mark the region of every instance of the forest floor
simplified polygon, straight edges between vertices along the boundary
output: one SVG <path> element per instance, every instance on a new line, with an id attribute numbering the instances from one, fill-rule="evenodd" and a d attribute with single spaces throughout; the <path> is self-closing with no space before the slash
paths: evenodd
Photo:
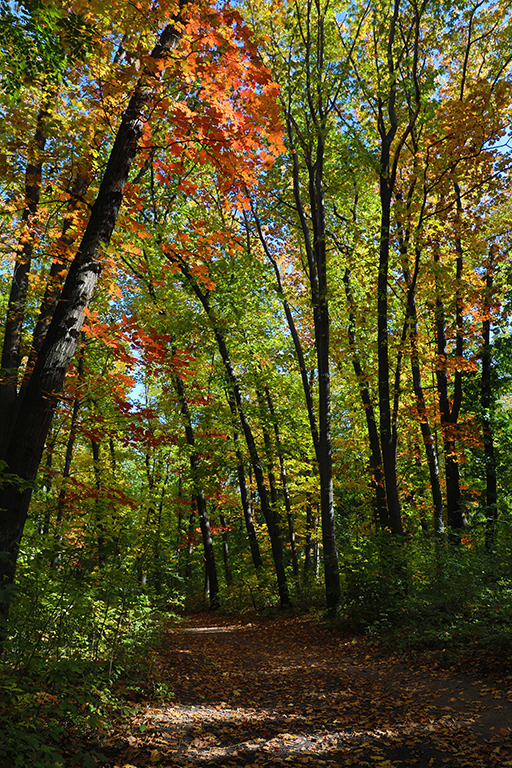
<path id="1" fill-rule="evenodd" d="M 312 616 L 262 618 L 250 613 L 237 617 L 204 613 L 193 615 L 169 627 L 161 645 L 157 647 L 151 660 L 152 675 L 160 680 L 160 694 L 153 700 L 135 692 L 131 694 L 137 706 L 117 722 L 97 745 L 108 761 L 101 764 L 118 768 L 232 766 L 361 766 L 435 768 L 512 766 L 512 677 L 510 668 L 501 670 L 497 659 L 483 673 L 476 668 L 450 667 L 428 652 L 400 658 L 375 646 L 365 637 L 344 637 Z"/>

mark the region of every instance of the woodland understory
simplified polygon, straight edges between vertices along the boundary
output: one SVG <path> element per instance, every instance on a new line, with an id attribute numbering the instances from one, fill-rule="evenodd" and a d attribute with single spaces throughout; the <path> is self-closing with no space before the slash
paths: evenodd
<path id="1" fill-rule="evenodd" d="M 206 0 L 0 0 L 0 698 L 0 766 L 83 766 L 257 765 L 510 766 L 510 713 L 512 609 L 512 207 L 512 2 L 410 0 L 246 0 L 210 3 Z"/>

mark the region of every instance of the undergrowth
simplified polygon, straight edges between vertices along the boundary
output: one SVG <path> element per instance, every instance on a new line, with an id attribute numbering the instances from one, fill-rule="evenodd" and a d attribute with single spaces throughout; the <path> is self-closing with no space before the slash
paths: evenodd
<path id="1" fill-rule="evenodd" d="M 366 538 L 345 553 L 343 576 L 344 600 L 337 622 L 345 631 L 366 633 L 373 641 L 392 653 L 421 652 L 434 653 L 447 661 L 460 660 L 461 665 L 478 656 L 484 667 L 486 654 L 489 658 L 496 654 L 509 656 L 512 648 L 512 573 L 509 541 L 505 540 L 492 552 L 488 552 L 475 534 L 467 534 L 458 546 L 444 545 L 436 546 L 430 539 L 408 541 L 405 546 L 381 537 Z"/>
<path id="2" fill-rule="evenodd" d="M 162 605 L 158 596 L 145 589 L 123 568 L 116 566 L 77 571 L 71 561 L 56 568 L 33 567 L 20 569 L 9 621 L 9 636 L 2 655 L 0 673 L 0 765 L 12 768 L 57 768 L 61 766 L 92 768 L 105 761 L 99 738 L 118 719 L 136 715 L 137 700 L 145 696 L 157 697 L 162 694 L 160 682 L 153 679 L 151 666 L 162 631 L 162 623 L 174 615 L 168 605 Z"/>

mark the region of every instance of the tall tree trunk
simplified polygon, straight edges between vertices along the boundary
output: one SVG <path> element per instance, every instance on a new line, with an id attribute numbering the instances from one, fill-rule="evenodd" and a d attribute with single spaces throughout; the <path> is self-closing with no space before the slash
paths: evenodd
<path id="1" fill-rule="evenodd" d="M 100 462 L 100 443 L 92 438 L 91 443 L 93 462 L 93 468 L 95 480 L 96 495 L 95 506 L 95 523 L 97 540 L 98 560 L 100 567 L 105 567 L 107 562 L 105 547 L 105 531 L 104 508 L 102 470 Z"/>
<path id="2" fill-rule="evenodd" d="M 410 310 L 411 326 L 410 333 L 411 355 L 411 364 L 413 385 L 423 441 L 428 464 L 434 511 L 434 531 L 437 536 L 444 536 L 443 502 L 439 474 L 438 460 L 433 436 L 430 427 L 421 378 L 421 373 L 418 346 L 418 328 L 416 306 L 414 294 L 410 295 Z"/>
<path id="3" fill-rule="evenodd" d="M 237 461 L 237 473 L 244 519 L 254 567 L 258 570 L 262 567 L 262 560 L 252 513 L 251 505 L 247 489 L 243 459 L 239 443 L 239 437 L 235 427 L 238 420 L 238 416 L 232 392 L 227 391 L 226 395 L 233 419 L 233 437 Z"/>
<path id="4" fill-rule="evenodd" d="M 21 481 L 4 485 L 0 492 L 0 552 L 5 553 L 0 562 L 0 583 L 1 595 L 13 583 L 19 547 L 27 515 L 33 485 L 39 466 L 47 435 L 70 362 L 75 354 L 84 318 L 84 311 L 88 306 L 101 270 L 102 254 L 109 244 L 123 198 L 128 177 L 142 132 L 147 108 L 151 103 L 158 78 L 150 68 L 145 70 L 131 97 L 119 128 L 81 244 L 68 272 L 63 289 L 22 399 L 16 411 L 17 415 L 6 434 L 2 435 L 4 449 L 0 458 L 6 460 L 11 474 L 19 477 Z M 177 43 L 182 33 L 180 28 L 172 24 L 166 27 L 151 54 L 152 59 L 162 60 Z M 3 596 L 0 600 L 0 614 L 5 618 L 8 613 L 9 599 Z M 186 4 L 180 0 L 179 9 Z"/>
<path id="5" fill-rule="evenodd" d="M 482 338 L 482 352 L 481 395 L 482 423 L 484 442 L 485 470 L 486 480 L 486 502 L 485 506 L 486 524 L 485 546 L 489 553 L 493 551 L 495 544 L 496 525 L 498 516 L 497 505 L 497 479 L 492 426 L 491 421 L 491 396 L 492 392 L 491 373 L 491 305 L 493 285 L 494 257 L 494 248 L 491 248 L 488 259 L 486 274 L 486 287 L 483 311 Z"/>
<path id="6" fill-rule="evenodd" d="M 215 337 L 219 351 L 234 399 L 239 420 L 243 431 L 256 480 L 261 507 L 269 535 L 276 574 L 281 608 L 285 608 L 291 605 L 289 591 L 284 564 L 282 539 L 276 510 L 269 501 L 261 462 L 254 437 L 243 404 L 242 396 L 238 380 L 229 355 L 223 332 L 216 321 L 214 312 L 210 304 L 207 292 L 201 289 L 192 275 L 188 266 L 179 256 L 170 256 L 176 263 L 201 304 L 212 325 Z"/>
<path id="7" fill-rule="evenodd" d="M 369 385 L 363 371 L 357 346 L 355 326 L 355 304 L 350 283 L 350 270 L 346 268 L 343 279 L 345 287 L 345 293 L 349 309 L 348 326 L 348 336 L 349 346 L 352 356 L 352 364 L 358 383 L 360 395 L 365 414 L 370 451 L 371 486 L 375 493 L 376 521 L 382 530 L 388 529 L 390 524 L 387 506 L 378 429 L 372 400 L 370 394 Z"/>
<path id="8" fill-rule="evenodd" d="M 220 513 L 220 517 L 219 517 L 222 528 L 222 543 L 224 567 L 226 582 L 228 586 L 232 584 L 233 579 L 232 574 L 230 563 L 229 549 L 228 534 L 228 527 L 224 515 Z"/>
<path id="9" fill-rule="evenodd" d="M 388 287 L 390 220 L 392 188 L 389 177 L 389 148 L 394 135 L 394 130 L 382 136 L 381 171 L 380 181 L 381 217 L 378 286 L 378 379 L 380 440 L 390 527 L 393 534 L 403 534 L 401 510 L 397 481 L 397 448 L 395 436 L 392 426 L 392 400 L 389 381 L 390 368 L 389 361 L 388 316 Z"/>
<path id="10" fill-rule="evenodd" d="M 316 541 L 313 541 L 313 537 L 316 536 L 316 532 L 318 521 L 318 515 L 313 512 L 313 507 L 309 498 L 306 504 L 306 532 L 304 556 L 304 583 L 310 583 L 312 578 L 316 578 L 317 566 L 317 548 Z"/>
<path id="11" fill-rule="evenodd" d="M 0 381 L 0 456 L 4 456 L 16 412 L 18 388 L 18 376 L 21 363 L 21 342 L 32 258 L 34 254 L 34 247 L 37 236 L 37 213 L 40 199 L 43 162 L 42 156 L 46 142 L 46 125 L 49 115 L 49 104 L 45 103 L 38 112 L 34 138 L 29 150 L 25 176 L 25 204 L 22 216 L 22 230 L 17 251 L 7 310 L 1 360 L 2 377 Z"/>
<path id="12" fill-rule="evenodd" d="M 447 358 L 448 353 L 445 308 L 438 280 L 436 282 L 436 327 L 437 349 L 436 379 L 444 447 L 447 509 L 447 520 L 450 531 L 450 541 L 455 544 L 460 543 L 460 531 L 466 527 L 467 522 L 462 509 L 460 487 L 459 464 L 456 445 L 456 427 L 462 400 L 462 373 L 460 364 L 463 353 L 463 306 L 460 286 L 463 264 L 463 256 L 459 230 L 455 237 L 456 263 L 456 343 L 455 347 L 456 363 L 453 394 L 451 408 L 448 387 Z M 456 185 L 457 211 L 457 229 L 460 229 L 460 216 L 461 210 L 460 191 Z M 438 250 L 434 249 L 434 263 L 439 263 L 440 256 Z"/>
<path id="13" fill-rule="evenodd" d="M 259 218 L 253 205 L 252 210 L 259 238 L 266 255 L 274 270 L 276 281 L 276 286 L 278 294 L 281 300 L 294 346 L 301 377 L 310 427 L 310 431 L 317 461 L 319 460 L 319 441 L 317 419 L 312 395 L 312 391 L 309 378 L 302 345 L 300 339 L 290 307 L 285 295 L 278 263 L 273 257 L 263 232 Z"/>
<path id="14" fill-rule="evenodd" d="M 38 354 L 41 348 L 57 304 L 72 256 L 71 251 L 76 238 L 74 226 L 79 203 L 90 183 L 90 177 L 83 175 L 78 175 L 73 182 L 71 189 L 71 200 L 62 228 L 62 233 L 56 245 L 48 279 L 32 339 L 32 346 L 23 379 L 21 398 L 23 397 L 24 391 L 29 382 Z"/>
<path id="15" fill-rule="evenodd" d="M 192 553 L 194 548 L 193 539 L 194 541 L 195 521 L 195 511 L 193 510 L 190 514 L 187 535 L 187 547 L 185 569 L 185 580 L 190 581 L 192 577 Z"/>
<path id="16" fill-rule="evenodd" d="M 318 376 L 318 432 L 317 455 L 320 483 L 320 499 L 326 604 L 329 613 L 334 613 L 341 599 L 341 590 L 335 527 L 332 467 L 330 369 L 329 350 L 330 328 L 327 280 L 327 261 L 323 175 L 325 143 L 322 105 L 314 119 L 320 121 L 314 156 L 311 148 L 303 147 L 305 161 L 308 172 L 308 200 L 310 215 L 308 219 L 302 197 L 298 153 L 295 140 L 293 117 L 289 113 L 287 121 L 287 130 L 291 151 L 294 198 L 308 261 L 309 281 L 312 301 Z"/>
<path id="17" fill-rule="evenodd" d="M 184 419 L 187 444 L 191 448 L 190 461 L 194 497 L 196 502 L 203 542 L 206 574 L 208 583 L 210 607 L 216 610 L 219 606 L 219 587 L 211 532 L 206 501 L 199 475 L 200 471 L 200 461 L 195 445 L 194 433 L 183 381 L 179 375 L 175 373 L 174 380 L 182 414 Z"/>
<path id="18" fill-rule="evenodd" d="M 407 33 L 399 26 L 400 0 L 395 0 L 389 12 L 389 25 L 386 40 L 385 63 L 385 76 L 389 83 L 386 95 L 378 96 L 377 109 L 377 126 L 380 140 L 379 194 L 381 206 L 377 311 L 379 418 L 380 439 L 390 526 L 392 533 L 400 536 L 403 532 L 402 516 L 397 481 L 397 442 L 396 423 L 399 396 L 401 361 L 397 360 L 393 393 L 390 388 L 388 283 L 390 264 L 390 235 L 392 202 L 401 152 L 407 140 L 413 132 L 421 107 L 421 98 L 418 76 L 418 44 L 421 34 L 420 24 L 425 5 L 415 7 Z M 407 79 L 407 88 L 411 85 L 412 93 L 405 92 L 409 105 L 409 116 L 400 132 L 396 106 L 399 80 L 401 76 L 401 60 L 411 56 Z M 401 345 L 399 355 L 404 352 Z"/>
<path id="19" fill-rule="evenodd" d="M 162 523 L 164 502 L 166 495 L 167 488 L 170 476 L 170 462 L 171 454 L 169 454 L 166 465 L 166 470 L 160 494 L 156 524 L 156 529 L 154 533 L 153 544 L 154 570 L 154 584 L 156 593 L 160 596 L 162 593 L 163 583 L 162 564 L 161 543 Z"/>
<path id="20" fill-rule="evenodd" d="M 283 447 L 281 439 L 279 426 L 276 415 L 272 397 L 268 386 L 264 386 L 264 390 L 269 411 L 272 420 L 277 451 L 280 468 L 281 483 L 286 514 L 288 525 L 288 529 L 290 548 L 292 559 L 292 567 L 297 587 L 300 592 L 300 578 L 293 515 L 289 491 L 287 472 L 283 452 Z"/>

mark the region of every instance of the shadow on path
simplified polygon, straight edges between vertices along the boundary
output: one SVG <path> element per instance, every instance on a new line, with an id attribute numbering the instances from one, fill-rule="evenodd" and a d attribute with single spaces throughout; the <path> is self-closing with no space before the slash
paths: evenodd
<path id="1" fill-rule="evenodd" d="M 251 616 L 236 618 L 201 613 L 170 629 L 158 659 L 165 685 L 175 694 L 166 704 L 147 703 L 144 715 L 144 731 L 141 735 L 140 717 L 122 746 L 118 743 L 112 765 L 121 768 L 151 765 L 163 768 L 174 766 L 363 766 L 435 768 L 512 768 L 512 677 L 497 680 L 449 675 L 424 667 L 410 668 L 392 656 L 379 655 L 363 638 L 341 638 L 310 617 L 283 617 L 271 620 Z"/>

